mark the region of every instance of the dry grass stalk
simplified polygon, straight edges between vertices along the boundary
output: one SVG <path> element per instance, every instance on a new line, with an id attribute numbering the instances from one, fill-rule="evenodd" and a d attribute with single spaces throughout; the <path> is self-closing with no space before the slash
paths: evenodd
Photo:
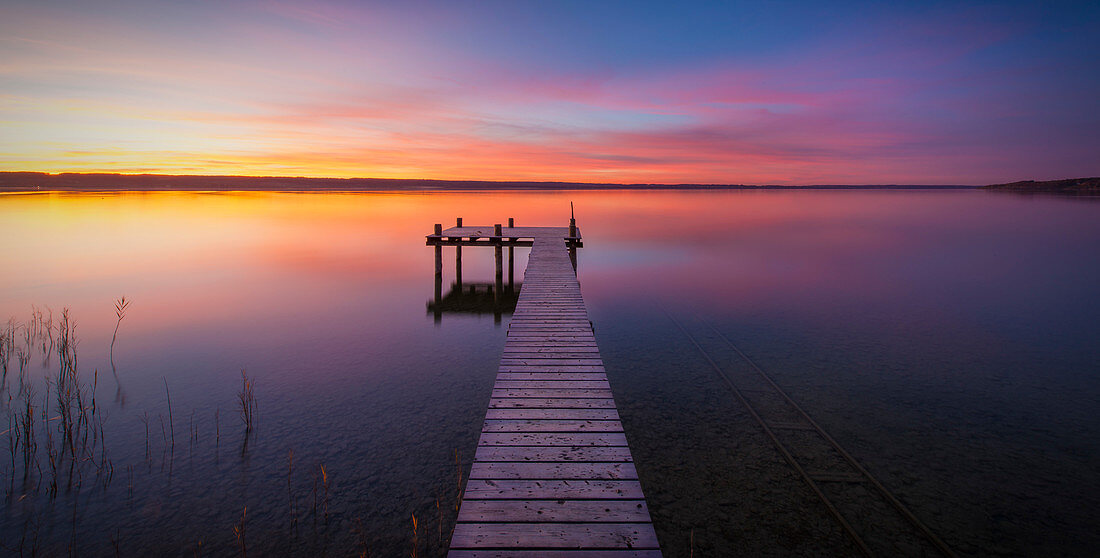
<path id="1" fill-rule="evenodd" d="M 246 434 L 252 432 L 254 424 L 256 401 L 254 393 L 254 381 L 248 378 L 244 369 L 241 370 L 242 382 L 242 388 L 238 395 L 240 408 L 239 409 L 242 420 L 245 424 L 246 430 Z"/>
<path id="2" fill-rule="evenodd" d="M 240 553 L 243 558 L 247 558 L 247 550 L 245 538 L 245 523 L 247 511 L 247 507 L 244 507 L 240 520 L 233 528 L 233 532 L 234 532 Z"/>

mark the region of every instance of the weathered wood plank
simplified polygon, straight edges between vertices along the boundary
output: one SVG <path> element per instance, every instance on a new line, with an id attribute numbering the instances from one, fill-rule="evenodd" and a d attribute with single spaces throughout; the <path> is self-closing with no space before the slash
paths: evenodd
<path id="1" fill-rule="evenodd" d="M 462 504 L 458 518 L 458 522 L 646 522 L 650 520 L 649 511 L 644 500 L 474 500 Z"/>
<path id="2" fill-rule="evenodd" d="M 522 419 L 518 420 L 504 419 L 486 420 L 483 424 L 482 432 L 622 432 L 622 424 L 616 420 L 568 420 L 560 419 Z"/>
<path id="3" fill-rule="evenodd" d="M 595 344 L 589 345 L 566 344 L 560 345 L 534 344 L 508 343 L 503 350 L 503 355 L 510 355 L 518 353 L 527 354 L 537 354 L 541 355 L 546 354 L 554 355 L 566 353 L 572 353 L 599 354 L 599 349 Z"/>
<path id="4" fill-rule="evenodd" d="M 483 462 L 494 461 L 539 462 L 572 461 L 594 462 L 598 461 L 617 462 L 631 462 L 632 458 L 628 448 L 623 446 L 484 446 L 479 446 L 476 451 L 475 460 Z"/>
<path id="5" fill-rule="evenodd" d="M 607 549 L 622 548 L 628 549 L 657 548 L 657 539 L 651 525 L 643 523 L 583 523 L 579 524 L 573 523 L 459 523 L 452 537 L 452 548 L 497 548 L 506 547 Z"/>
<path id="6" fill-rule="evenodd" d="M 493 386 L 493 390 L 608 390 L 612 389 L 606 380 L 510 380 L 498 379 Z"/>
<path id="7" fill-rule="evenodd" d="M 519 352 L 506 352 L 502 354 L 502 358 L 510 360 L 523 360 L 544 358 L 561 359 L 599 359 L 602 364 L 599 353 L 593 352 L 567 352 L 545 353 Z"/>
<path id="8" fill-rule="evenodd" d="M 559 433 L 489 432 L 483 432 L 480 437 L 478 446 L 627 446 L 625 435 L 621 432 L 593 432 Z"/>
<path id="9" fill-rule="evenodd" d="M 584 462 L 536 463 L 476 462 L 471 467 L 468 479 L 525 479 L 530 480 L 553 479 L 603 479 L 638 480 L 637 472 L 633 464 L 628 462 L 612 463 L 601 462 L 597 463 Z"/>
<path id="10" fill-rule="evenodd" d="M 558 365 L 509 365 L 498 368 L 498 372 L 527 372 L 531 373 L 544 372 L 579 372 L 602 373 L 606 371 L 602 365 L 596 366 Z"/>
<path id="11" fill-rule="evenodd" d="M 614 400 L 609 398 L 567 398 L 563 399 L 555 398 L 495 398 L 490 400 L 489 408 L 508 408 L 512 409 L 527 408 L 533 409 L 538 408 L 592 408 L 611 409 L 615 408 Z"/>
<path id="12" fill-rule="evenodd" d="M 487 409 L 486 420 L 513 420 L 536 419 L 579 420 L 620 420 L 616 409 L 562 409 Z"/>
<path id="13" fill-rule="evenodd" d="M 601 358 L 505 358 L 501 358 L 501 365 L 529 365 L 533 366 L 544 365 L 585 365 L 594 366 L 603 364 Z"/>
<path id="14" fill-rule="evenodd" d="M 607 398 L 611 398 L 611 393 L 609 389 L 495 389 L 491 392 L 493 398 Z"/>
<path id="15" fill-rule="evenodd" d="M 602 373 L 570 372 L 500 372 L 497 376 L 497 381 L 506 380 L 529 380 L 552 381 L 558 380 L 563 381 L 589 381 L 606 380 L 606 375 Z"/>
<path id="16" fill-rule="evenodd" d="M 512 499 L 517 500 L 540 499 L 643 499 L 640 483 L 635 480 L 503 480 L 471 479 L 467 482 L 464 499 Z"/>
<path id="17" fill-rule="evenodd" d="M 659 549 L 637 550 L 588 550 L 584 549 L 568 550 L 550 550 L 546 549 L 534 550 L 520 550 L 468 549 L 466 550 L 451 550 L 448 554 L 448 558 L 661 558 L 662 554 Z"/>

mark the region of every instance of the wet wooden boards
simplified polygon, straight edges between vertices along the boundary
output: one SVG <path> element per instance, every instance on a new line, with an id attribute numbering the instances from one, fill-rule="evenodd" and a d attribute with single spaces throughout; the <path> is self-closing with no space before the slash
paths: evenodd
<path id="1" fill-rule="evenodd" d="M 561 234 L 535 235 L 519 299 L 510 326 L 496 381 L 451 542 L 450 558 L 515 557 L 559 557 L 655 558 L 661 556 L 650 516 L 609 386 L 577 280 Z"/>

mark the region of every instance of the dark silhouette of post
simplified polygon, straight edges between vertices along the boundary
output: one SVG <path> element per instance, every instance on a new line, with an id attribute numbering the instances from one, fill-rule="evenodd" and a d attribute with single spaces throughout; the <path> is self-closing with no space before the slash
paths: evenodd
<path id="1" fill-rule="evenodd" d="M 462 246 L 458 243 L 455 247 L 455 280 L 458 290 L 462 290 Z M 456 227 L 462 227 L 462 217 L 458 217 L 456 220 Z"/>
<path id="2" fill-rule="evenodd" d="M 503 284 L 502 261 L 502 224 L 494 224 L 494 236 L 496 237 L 493 241 L 495 245 L 494 247 L 495 257 L 495 276 L 494 299 L 497 307 L 494 313 L 494 321 L 499 323 L 501 316 L 499 305 L 502 299 Z"/>
<path id="3" fill-rule="evenodd" d="M 442 248 L 441 244 L 434 247 L 435 259 L 435 273 L 434 296 L 436 307 L 437 309 L 442 299 L 442 279 L 443 275 Z M 441 322 L 442 314 L 440 310 L 434 311 L 434 320 L 437 324 Z M 442 235 L 442 224 L 434 224 L 434 235 Z"/>
<path id="4" fill-rule="evenodd" d="M 571 216 L 569 224 L 569 237 L 572 239 L 576 239 L 577 233 L 576 222 L 573 207 L 573 202 L 570 202 L 571 212 Z"/>
<path id="5" fill-rule="evenodd" d="M 514 246 L 509 245 L 508 250 L 508 258 L 509 262 L 508 275 L 508 284 L 509 290 L 514 290 Z M 508 218 L 508 228 L 514 228 L 514 218 Z M 516 238 L 509 238 L 513 242 L 517 240 Z"/>
<path id="6" fill-rule="evenodd" d="M 573 202 L 570 202 L 571 216 L 569 226 L 569 237 L 568 241 L 569 251 L 569 255 L 572 266 L 576 276 L 577 272 L 577 262 L 576 241 L 577 233 L 576 222 L 574 213 Z"/>

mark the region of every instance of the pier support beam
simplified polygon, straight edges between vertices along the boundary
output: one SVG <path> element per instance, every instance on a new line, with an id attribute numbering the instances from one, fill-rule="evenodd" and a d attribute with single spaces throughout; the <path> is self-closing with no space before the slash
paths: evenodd
<path id="1" fill-rule="evenodd" d="M 437 309 L 442 299 L 442 283 L 443 271 L 442 246 L 438 245 L 434 246 L 435 264 L 434 298 Z M 442 233 L 442 224 L 434 224 L 434 234 L 439 235 Z M 442 316 L 438 309 L 434 314 L 434 321 L 440 324 Z"/>
<path id="2" fill-rule="evenodd" d="M 502 225 L 497 223 L 494 227 L 494 234 L 498 239 L 494 247 L 495 263 L 495 275 L 494 302 L 497 306 L 497 310 L 494 313 L 494 322 L 499 323 L 501 319 L 501 313 L 499 309 L 499 305 L 502 301 L 503 287 L 502 260 L 502 248 L 499 237 L 502 237 Z"/>

